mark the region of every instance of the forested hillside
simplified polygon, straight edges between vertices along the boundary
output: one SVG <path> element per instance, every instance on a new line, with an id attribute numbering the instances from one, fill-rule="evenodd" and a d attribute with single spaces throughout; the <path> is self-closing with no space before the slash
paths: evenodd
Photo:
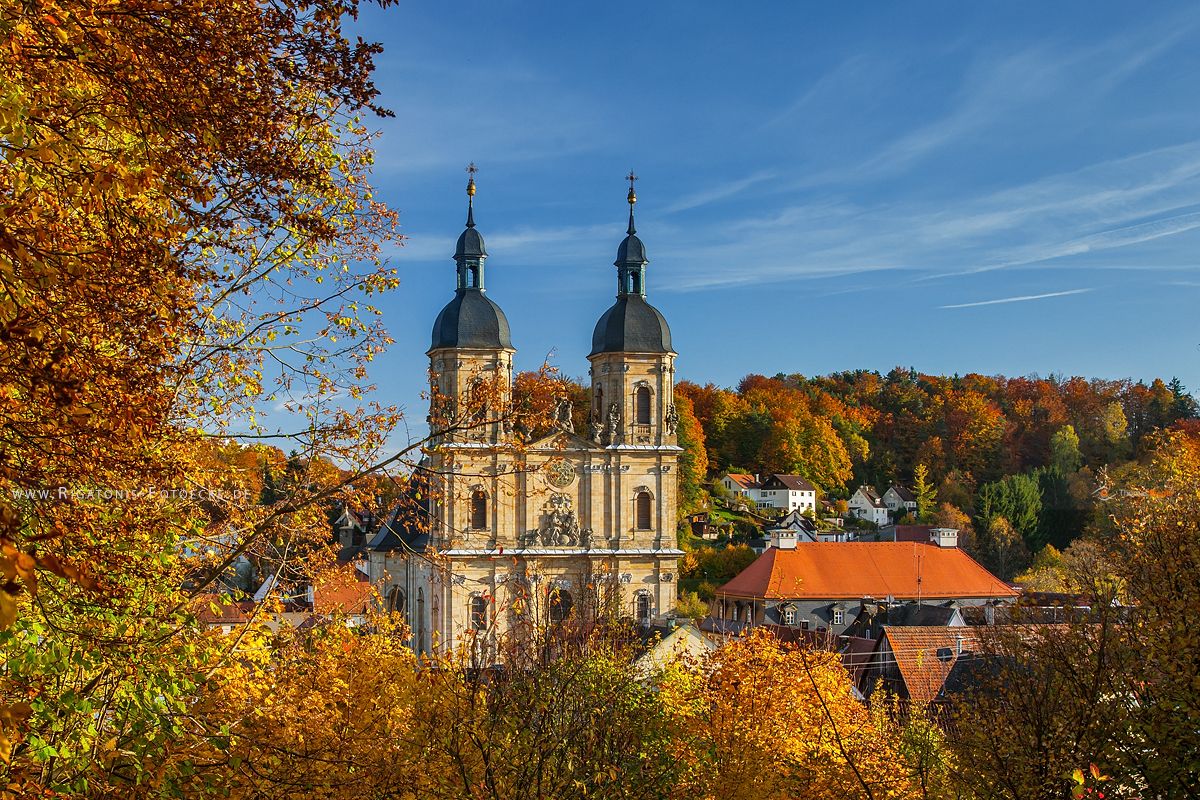
<path id="1" fill-rule="evenodd" d="M 1078 537 L 1091 522 L 1095 495 L 1103 490 L 1109 474 L 1148 450 L 1155 430 L 1195 427 L 1198 405 L 1179 380 L 1144 382 L 1055 377 L 935 376 L 897 367 L 886 375 L 863 370 L 820 377 L 748 375 L 733 389 L 683 382 L 676 387 L 689 461 L 681 472 L 683 501 L 697 507 L 704 502 L 700 480 L 727 471 L 800 474 L 816 484 L 827 499 L 847 498 L 860 483 L 885 488 L 893 483 L 912 484 L 915 470 L 924 465 L 937 492 L 937 505 L 925 518 L 965 529 L 965 543 L 1006 578 L 1023 569 L 1046 544 L 1062 549 Z"/>

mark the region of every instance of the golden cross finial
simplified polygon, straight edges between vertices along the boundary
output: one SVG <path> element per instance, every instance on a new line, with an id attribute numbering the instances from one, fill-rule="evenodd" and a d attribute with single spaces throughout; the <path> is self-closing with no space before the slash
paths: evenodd
<path id="1" fill-rule="evenodd" d="M 478 169 L 474 163 L 470 162 L 465 170 L 469 175 L 469 179 L 467 188 L 467 192 L 470 197 L 473 197 L 476 192 L 474 179 L 474 175 L 478 172 Z"/>
<path id="2" fill-rule="evenodd" d="M 627 199 L 631 205 L 636 203 L 637 199 L 634 187 L 634 182 L 639 178 L 631 169 L 629 173 L 626 177 L 630 184 L 630 187 Z"/>

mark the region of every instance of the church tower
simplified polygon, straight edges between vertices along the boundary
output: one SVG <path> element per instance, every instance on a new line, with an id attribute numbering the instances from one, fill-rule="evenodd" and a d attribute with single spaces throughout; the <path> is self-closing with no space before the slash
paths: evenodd
<path id="1" fill-rule="evenodd" d="M 430 409 L 438 419 L 430 419 L 433 426 L 452 420 L 467 429 L 454 434 L 455 438 L 498 443 L 503 434 L 499 423 L 479 424 L 462 418 L 462 408 L 473 404 L 468 402 L 474 388 L 485 384 L 495 396 L 488 403 L 495 408 L 488 416 L 497 420 L 511 393 L 514 348 L 511 342 L 509 323 L 501 308 L 485 294 L 485 264 L 487 254 L 483 237 L 476 228 L 473 216 L 473 198 L 476 192 L 474 178 L 475 166 L 467 167 L 471 177 L 467 185 L 468 205 L 466 227 L 458 239 L 453 259 L 456 263 L 456 288 L 454 298 L 444 307 L 435 320 L 429 355 L 433 395 L 444 407 Z"/>
<path id="2" fill-rule="evenodd" d="M 497 460 L 510 433 L 501 421 L 511 398 L 514 353 L 508 320 L 501 308 L 486 295 L 485 278 L 486 246 L 473 218 L 473 199 L 476 192 L 473 163 L 467 187 L 468 205 L 466 225 L 457 242 L 453 258 L 456 263 L 456 295 L 436 317 L 429 351 L 431 383 L 430 433 L 447 430 L 438 440 L 429 465 L 432 473 L 440 476 L 442 499 L 437 508 L 435 538 L 444 544 L 469 539 L 495 540 L 498 527 L 498 497 L 502 495 L 494 476 L 502 470 Z"/>
<path id="3" fill-rule="evenodd" d="M 634 210 L 637 198 L 633 183 L 637 179 L 632 170 L 627 178 L 631 184 L 628 192 L 629 218 L 626 236 L 619 246 L 615 263 L 618 283 L 616 301 L 599 319 L 592 335 L 592 347 L 589 355 L 592 401 L 590 434 L 595 441 L 616 453 L 625 464 L 637 460 L 650 462 L 655 485 L 638 486 L 632 509 L 622 509 L 633 524 L 633 531 L 654 530 L 653 541 L 638 544 L 655 548 L 675 547 L 676 475 L 672 472 L 678 453 L 676 430 L 678 418 L 673 399 L 675 357 L 670 330 L 664 316 L 646 300 L 646 248 L 636 233 Z"/>
<path id="4" fill-rule="evenodd" d="M 617 251 L 617 300 L 600 318 L 592 335 L 592 350 L 588 357 L 592 364 L 592 424 L 595 438 L 606 446 L 651 449 L 676 445 L 675 427 L 680 419 L 674 410 L 675 352 L 671 346 L 671 330 L 662 314 L 646 301 L 646 247 L 638 237 L 632 211 L 638 199 L 632 183 L 638 178 L 631 172 L 629 176 L 629 228 Z"/>

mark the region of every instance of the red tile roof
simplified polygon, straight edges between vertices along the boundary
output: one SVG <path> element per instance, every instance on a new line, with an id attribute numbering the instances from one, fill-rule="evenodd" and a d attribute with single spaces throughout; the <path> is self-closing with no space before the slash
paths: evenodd
<path id="1" fill-rule="evenodd" d="M 915 542 L 928 543 L 931 541 L 930 536 L 930 531 L 936 526 L 930 525 L 896 525 L 894 528 L 894 540 L 898 542 Z"/>
<path id="2" fill-rule="evenodd" d="M 758 484 L 754 476 L 748 474 L 732 473 L 727 473 L 727 477 L 733 482 L 745 489 L 757 488 Z"/>
<path id="3" fill-rule="evenodd" d="M 935 545 L 901 542 L 817 542 L 799 545 L 793 550 L 769 549 L 735 577 L 717 590 L 719 594 L 766 599 L 853 599 L 867 597 L 882 599 L 890 595 L 896 599 L 937 598 L 1009 598 L 1017 596 L 1017 592 L 989 572 L 959 548 L 943 548 Z"/>
<path id="4" fill-rule="evenodd" d="M 250 621 L 256 604 L 250 600 L 233 601 L 229 596 L 212 593 L 205 593 L 197 596 L 193 601 L 193 608 L 198 622 L 208 625 L 244 624 Z"/>
<path id="5" fill-rule="evenodd" d="M 957 659 L 960 641 L 962 651 L 978 650 L 979 641 L 974 629 L 961 627 L 885 626 L 884 635 L 887 647 L 881 642 L 880 653 L 883 657 L 894 659 L 896 666 L 902 677 L 910 699 L 919 702 L 930 702 L 938 695 Z M 938 658 L 939 648 L 944 652 L 945 660 Z"/>
<path id="6" fill-rule="evenodd" d="M 313 610 L 319 614 L 341 613 L 352 614 L 365 613 L 374 601 L 374 588 L 354 568 L 343 567 L 325 571 L 316 578 L 313 585 Z"/>

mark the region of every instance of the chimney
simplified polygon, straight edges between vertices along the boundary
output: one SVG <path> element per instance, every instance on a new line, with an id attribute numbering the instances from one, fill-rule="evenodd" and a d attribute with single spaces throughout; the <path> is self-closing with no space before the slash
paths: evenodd
<path id="1" fill-rule="evenodd" d="M 940 547 L 947 548 L 953 548 L 957 547 L 958 530 L 951 528 L 932 528 L 930 531 L 930 542 Z"/>
<path id="2" fill-rule="evenodd" d="M 795 529 L 787 528 L 774 528 L 769 531 L 770 535 L 770 545 L 781 550 L 792 550 L 796 549 L 797 543 L 797 533 Z"/>
<path id="3" fill-rule="evenodd" d="M 955 653 L 957 656 L 961 656 L 963 652 L 963 646 L 964 638 L 961 636 L 956 636 L 955 643 Z"/>

